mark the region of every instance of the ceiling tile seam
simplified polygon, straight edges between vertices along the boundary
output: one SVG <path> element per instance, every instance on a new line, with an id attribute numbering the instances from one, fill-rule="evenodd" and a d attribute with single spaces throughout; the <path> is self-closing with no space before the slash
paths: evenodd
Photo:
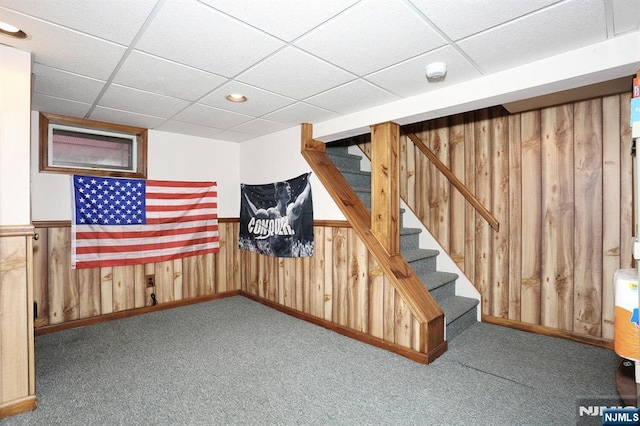
<path id="1" fill-rule="evenodd" d="M 486 75 L 486 71 L 455 42 L 430 19 L 409 0 L 402 0 L 408 8 L 414 11 L 418 17 L 422 20 L 434 31 L 445 40 L 445 45 L 448 45 L 456 51 L 482 75 Z M 444 45 L 431 50 L 432 51 L 443 47 Z M 425 52 L 421 54 L 428 53 L 429 52 Z"/>
<path id="2" fill-rule="evenodd" d="M 135 46 L 160 10 L 163 7 L 167 0 L 158 0 L 154 7 L 147 17 L 145 21 L 138 31 L 136 35 L 130 43 L 118 63 L 117 63 L 102 89 L 98 94 L 94 102 L 87 113 L 85 114 L 84 118 L 88 119 L 98 105 L 117 74 L 124 64 L 127 59 L 135 49 Z"/>
<path id="3" fill-rule="evenodd" d="M 354 7 L 355 6 L 364 1 L 365 0 L 359 0 L 332 16 L 323 21 L 296 37 L 290 41 L 288 41 L 268 32 L 245 21 L 244 21 L 236 16 L 219 9 L 214 6 L 210 5 L 198 0 L 198 2 L 234 20 L 250 27 L 260 32 L 283 42 L 289 45 L 293 45 L 297 41 L 322 26 L 330 22 Z"/>
<path id="4" fill-rule="evenodd" d="M 615 26 L 614 17 L 613 4 L 613 0 L 603 0 L 604 5 L 604 9 L 606 29 L 606 35 L 607 39 L 615 36 Z"/>

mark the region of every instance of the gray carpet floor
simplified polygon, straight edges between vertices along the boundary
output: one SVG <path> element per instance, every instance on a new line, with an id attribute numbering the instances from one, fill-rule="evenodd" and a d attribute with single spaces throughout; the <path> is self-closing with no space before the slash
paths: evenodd
<path id="1" fill-rule="evenodd" d="M 423 365 L 294 318 L 239 296 L 38 336 L 36 340 L 36 380 L 38 409 L 0 420 L 0 425 L 437 425 L 576 425 L 578 404 L 584 398 L 616 398 L 615 373 L 620 361 L 614 351 L 482 323 L 475 324 L 452 341 L 447 352 L 430 365 Z"/>

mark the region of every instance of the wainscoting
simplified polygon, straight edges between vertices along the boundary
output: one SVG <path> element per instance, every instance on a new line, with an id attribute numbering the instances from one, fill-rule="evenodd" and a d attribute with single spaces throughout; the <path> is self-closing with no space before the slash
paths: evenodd
<path id="1" fill-rule="evenodd" d="M 481 293 L 484 319 L 508 320 L 562 331 L 568 334 L 612 341 L 613 337 L 614 303 L 613 275 L 616 269 L 633 267 L 630 242 L 633 234 L 631 131 L 629 124 L 630 94 L 626 93 L 509 115 L 501 106 L 434 120 L 400 129 L 402 134 L 415 133 L 497 219 L 500 225 L 497 233 L 426 158 L 407 136 L 401 136 L 400 185 L 402 197 Z M 361 141 L 360 147 L 367 154 L 370 149 L 370 143 Z"/>
<path id="2" fill-rule="evenodd" d="M 36 333 L 104 320 L 233 294 L 242 294 L 273 307 L 344 334 L 422 362 L 426 362 L 426 355 L 419 352 L 419 325 L 407 307 L 370 256 L 363 243 L 346 222 L 315 223 L 315 253 L 313 257 L 297 259 L 275 258 L 242 251 L 238 247 L 239 219 L 221 219 L 219 227 L 220 253 L 146 265 L 76 270 L 70 269 L 70 253 L 71 235 L 69 222 L 42 222 L 35 224 L 38 238 L 34 243 L 34 299 L 37 304 Z M 145 275 L 155 275 L 155 287 L 147 287 Z M 157 305 L 153 305 L 151 293 L 155 294 Z"/>

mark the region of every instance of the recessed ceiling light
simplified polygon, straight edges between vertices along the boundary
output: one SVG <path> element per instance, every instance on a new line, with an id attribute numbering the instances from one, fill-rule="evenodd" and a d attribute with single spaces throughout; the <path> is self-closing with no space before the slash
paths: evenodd
<path id="1" fill-rule="evenodd" d="M 230 94 L 226 96 L 226 99 L 232 102 L 237 102 L 239 103 L 247 101 L 247 99 L 244 95 L 240 94 Z"/>
<path id="2" fill-rule="evenodd" d="M 0 22 L 0 34 L 22 39 L 27 37 L 27 34 L 22 31 L 18 28 L 5 22 L 1 21 Z"/>

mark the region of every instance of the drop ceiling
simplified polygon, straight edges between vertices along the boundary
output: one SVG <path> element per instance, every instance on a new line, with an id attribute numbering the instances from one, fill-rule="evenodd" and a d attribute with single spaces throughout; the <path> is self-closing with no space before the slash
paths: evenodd
<path id="1" fill-rule="evenodd" d="M 306 122 L 316 123 L 421 94 L 611 39 L 640 29 L 640 7 L 636 0 L 339 0 L 308 1 L 294 0 L 60 0 L 0 0 L 0 20 L 18 27 L 29 35 L 26 39 L 14 39 L 0 33 L 0 43 L 33 53 L 33 110 L 135 126 L 226 141 L 241 142 Z M 442 61 L 448 64 L 447 74 L 443 81 L 431 82 L 425 77 L 426 64 Z M 228 102 L 226 95 L 239 92 L 249 99 L 243 103 Z"/>

